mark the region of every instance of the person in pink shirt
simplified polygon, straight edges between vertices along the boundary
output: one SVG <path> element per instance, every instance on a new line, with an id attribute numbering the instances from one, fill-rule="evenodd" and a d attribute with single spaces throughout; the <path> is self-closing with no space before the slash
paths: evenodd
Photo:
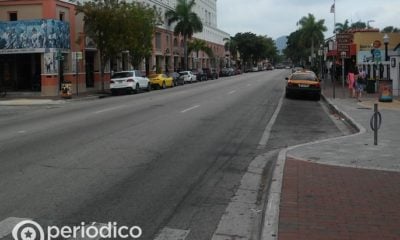
<path id="1" fill-rule="evenodd" d="M 349 92 L 349 96 L 353 97 L 354 99 L 355 95 L 355 75 L 352 69 L 350 69 L 348 73 L 347 80 Z"/>

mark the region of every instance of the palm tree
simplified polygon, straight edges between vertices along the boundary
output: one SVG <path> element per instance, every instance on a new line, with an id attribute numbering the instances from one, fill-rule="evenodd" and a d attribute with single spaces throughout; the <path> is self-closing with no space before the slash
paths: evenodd
<path id="1" fill-rule="evenodd" d="M 222 39 L 225 41 L 225 46 L 224 44 L 225 51 L 229 51 L 231 57 L 236 61 L 237 59 L 237 48 L 238 50 L 237 42 L 234 37 L 229 37 L 231 38 L 226 38 Z"/>
<path id="2" fill-rule="evenodd" d="M 199 57 L 199 52 L 202 51 L 208 55 L 209 57 L 213 57 L 213 53 L 211 48 L 207 45 L 206 41 L 198 39 L 194 39 L 194 40 L 188 43 L 188 51 L 189 55 L 192 51 L 195 51 L 197 55 L 197 60 Z M 197 68 L 199 67 L 197 66 L 196 66 Z"/>
<path id="3" fill-rule="evenodd" d="M 195 4 L 195 0 L 177 0 L 177 4 L 175 10 L 168 10 L 166 13 L 166 18 L 168 19 L 168 23 L 171 24 L 177 21 L 177 23 L 174 29 L 174 35 L 182 35 L 184 39 L 184 67 L 186 71 L 188 67 L 188 52 L 187 45 L 188 39 L 191 39 L 194 33 L 203 31 L 203 25 L 198 15 L 191 10 Z"/>
<path id="4" fill-rule="evenodd" d="M 301 27 L 300 29 L 302 33 L 301 35 L 301 39 L 305 42 L 311 41 L 311 64 L 313 65 L 314 48 L 314 44 L 317 42 L 318 43 L 323 41 L 324 37 L 323 32 L 327 31 L 327 29 L 325 25 L 324 24 L 324 20 L 320 20 L 316 22 L 315 16 L 309 13 L 308 17 L 304 17 L 300 19 L 299 23 Z"/>
<path id="5" fill-rule="evenodd" d="M 343 24 L 341 23 L 336 23 L 336 24 L 335 28 L 336 32 L 341 33 L 343 33 L 350 29 L 349 24 L 349 22 L 347 18 Z"/>

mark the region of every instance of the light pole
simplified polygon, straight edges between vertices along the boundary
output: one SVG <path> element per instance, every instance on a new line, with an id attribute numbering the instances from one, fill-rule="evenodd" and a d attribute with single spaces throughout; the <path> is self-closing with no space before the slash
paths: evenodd
<path id="1" fill-rule="evenodd" d="M 389 37 L 386 33 L 383 38 L 383 40 L 385 47 L 385 61 L 389 61 L 388 50 L 388 46 L 390 38 Z M 387 80 L 391 79 L 390 78 L 390 66 L 391 65 L 387 64 Z"/>
<path id="2" fill-rule="evenodd" d="M 344 51 L 341 52 L 342 64 L 342 87 L 344 92 L 345 83 L 344 85 L 345 80 L 345 76 L 343 75 L 345 75 L 344 71 L 345 69 L 344 64 L 344 60 L 346 56 L 346 52 Z"/>
<path id="3" fill-rule="evenodd" d="M 336 53 L 333 58 L 333 62 L 331 70 L 331 75 L 332 89 L 333 99 L 335 99 L 335 93 L 336 89 L 335 91 L 336 77 Z M 330 52 L 331 51 L 335 50 L 334 46 L 334 42 L 333 40 L 329 40 L 328 44 L 328 48 Z"/>
<path id="4" fill-rule="evenodd" d="M 389 37 L 386 33 L 383 38 L 383 40 L 385 47 L 385 61 L 389 61 L 388 56 L 388 46 L 390 38 Z"/>

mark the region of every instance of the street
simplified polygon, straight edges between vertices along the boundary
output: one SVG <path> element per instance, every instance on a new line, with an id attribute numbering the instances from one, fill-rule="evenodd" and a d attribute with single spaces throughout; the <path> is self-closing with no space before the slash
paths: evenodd
<path id="1" fill-rule="evenodd" d="M 213 234 L 243 175 L 252 159 L 261 154 L 289 146 L 343 134 L 330 118 L 321 102 L 298 99 L 284 99 L 266 147 L 262 148 L 258 146 L 266 127 L 283 95 L 287 70 L 251 73 L 164 90 L 134 95 L 119 96 L 96 100 L 73 102 L 50 106 L 20 107 L 3 107 L 0 120 L 0 221 L 12 217 L 33 219 L 42 225 L 78 225 L 82 222 L 105 223 L 115 221 L 120 225 L 139 226 L 143 231 L 142 239 L 154 239 L 163 228 L 189 230 L 186 239 L 210 239 Z"/>

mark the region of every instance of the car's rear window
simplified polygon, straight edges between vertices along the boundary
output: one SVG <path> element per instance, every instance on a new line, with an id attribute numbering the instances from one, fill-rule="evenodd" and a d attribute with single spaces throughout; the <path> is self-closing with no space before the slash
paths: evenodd
<path id="1" fill-rule="evenodd" d="M 304 80 L 317 81 L 317 79 L 315 75 L 313 74 L 293 74 L 291 78 L 291 80 Z"/>
<path id="2" fill-rule="evenodd" d="M 116 72 L 118 73 L 114 73 L 112 77 L 113 78 L 120 78 L 133 77 L 133 72 Z"/>
<path id="3" fill-rule="evenodd" d="M 178 74 L 183 75 L 188 75 L 188 72 L 181 72 Z"/>

